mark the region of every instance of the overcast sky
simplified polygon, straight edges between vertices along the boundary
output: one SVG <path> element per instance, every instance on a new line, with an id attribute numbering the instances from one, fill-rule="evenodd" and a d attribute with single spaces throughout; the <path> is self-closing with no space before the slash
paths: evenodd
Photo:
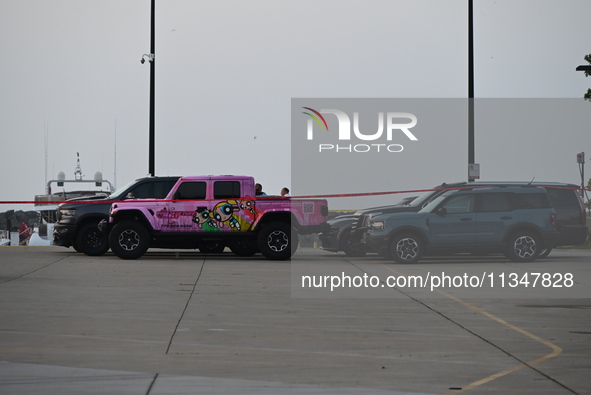
<path id="1" fill-rule="evenodd" d="M 267 193 L 276 194 L 290 183 L 291 168 L 306 158 L 291 158 L 291 98 L 467 98 L 467 0 L 254 0 L 228 1 L 156 0 L 156 175 L 243 174 L 255 176 Z M 0 157 L 4 170 L 0 172 L 0 201 L 29 200 L 45 191 L 45 182 L 63 170 L 72 179 L 78 151 L 85 178 L 91 179 L 97 170 L 119 186 L 148 173 L 149 65 L 139 59 L 150 50 L 150 0 L 0 0 Z M 581 98 L 591 82 L 574 69 L 591 50 L 590 0 L 475 0 L 475 97 L 480 98 Z M 519 143 L 527 142 L 522 151 L 514 149 L 501 155 L 491 149 L 491 135 L 478 135 L 478 118 L 476 122 L 476 162 L 481 163 L 483 179 L 525 179 L 551 162 L 552 172 L 539 171 L 545 181 L 581 182 L 574 154 L 587 150 L 591 156 L 591 132 L 562 121 L 564 137 L 541 135 L 534 130 L 520 130 Z M 466 170 L 455 165 L 458 158 L 467 164 L 467 151 L 450 151 L 450 166 L 443 157 L 436 165 L 437 171 L 417 169 L 398 175 L 396 189 L 417 189 L 417 180 L 425 188 L 446 180 L 464 180 Z M 515 173 L 518 163 L 528 163 L 528 172 Z M 28 207 L 2 205 L 0 211 Z M 351 182 L 350 193 L 362 192 Z M 436 154 L 425 149 L 424 158 Z"/>

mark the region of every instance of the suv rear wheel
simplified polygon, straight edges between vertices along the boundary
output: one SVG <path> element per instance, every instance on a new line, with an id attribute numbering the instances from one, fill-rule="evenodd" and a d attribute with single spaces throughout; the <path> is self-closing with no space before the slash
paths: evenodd
<path id="1" fill-rule="evenodd" d="M 399 263 L 417 263 L 424 251 L 424 244 L 421 238 L 411 233 L 404 233 L 394 237 L 391 241 L 389 251 L 392 258 Z"/>
<path id="2" fill-rule="evenodd" d="M 536 259 L 542 249 L 542 246 L 537 236 L 533 232 L 527 231 L 519 231 L 514 233 L 509 237 L 506 248 L 506 255 L 510 260 L 518 262 L 529 262 Z"/>
<path id="3" fill-rule="evenodd" d="M 144 226 L 134 221 L 128 220 L 123 220 L 114 226 L 109 236 L 109 242 L 112 250 L 119 258 L 126 259 L 137 259 L 144 255 L 149 247 L 149 233 Z"/>
<path id="4" fill-rule="evenodd" d="M 96 223 L 87 223 L 79 230 L 76 240 L 75 249 L 78 251 L 90 256 L 100 256 L 105 254 L 109 250 L 108 236 L 99 230 Z"/>

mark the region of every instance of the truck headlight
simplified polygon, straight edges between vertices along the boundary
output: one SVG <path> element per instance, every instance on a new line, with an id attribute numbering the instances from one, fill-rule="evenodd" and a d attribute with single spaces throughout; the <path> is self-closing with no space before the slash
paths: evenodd
<path id="1" fill-rule="evenodd" d="M 371 230 L 380 231 L 384 230 L 385 228 L 385 222 L 383 221 L 372 221 L 371 220 L 370 225 Z"/>
<path id="2" fill-rule="evenodd" d="M 65 219 L 71 218 L 72 217 L 76 215 L 76 210 L 62 209 L 60 209 L 59 212 L 61 217 Z"/>

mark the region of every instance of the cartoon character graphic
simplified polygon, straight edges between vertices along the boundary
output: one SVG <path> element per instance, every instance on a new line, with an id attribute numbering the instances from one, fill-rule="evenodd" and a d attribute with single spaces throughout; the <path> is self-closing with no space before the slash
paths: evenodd
<path id="1" fill-rule="evenodd" d="M 198 225 L 198 227 L 206 231 L 219 231 L 218 226 L 215 221 L 211 217 L 211 211 L 204 207 L 198 207 L 195 212 L 192 221 Z"/>
<path id="2" fill-rule="evenodd" d="M 256 200 L 252 199 L 250 196 L 246 196 L 240 200 L 238 200 L 238 202 L 240 209 L 244 211 L 248 216 L 252 223 L 256 218 L 258 213 L 258 212 L 256 208 Z"/>
<path id="3" fill-rule="evenodd" d="M 234 217 L 233 213 L 240 210 L 240 207 L 238 206 L 236 201 L 224 201 L 217 204 L 210 213 L 211 217 L 217 220 L 220 228 L 223 227 L 224 223 L 229 227 L 238 231 L 242 229 L 239 221 Z"/>

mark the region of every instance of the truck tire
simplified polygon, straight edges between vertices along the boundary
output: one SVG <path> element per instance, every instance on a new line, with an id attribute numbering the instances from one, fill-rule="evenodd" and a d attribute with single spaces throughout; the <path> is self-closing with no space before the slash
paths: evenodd
<path id="1" fill-rule="evenodd" d="M 272 222 L 263 227 L 260 231 L 258 237 L 258 245 L 261 252 L 267 259 L 278 260 L 283 260 L 288 259 L 296 252 L 298 241 L 297 233 L 292 229 L 290 225 L 284 222 Z"/>
<path id="2" fill-rule="evenodd" d="M 99 230 L 97 226 L 99 223 L 88 223 L 82 226 L 76 237 L 75 250 L 90 256 L 100 256 L 105 254 L 109 250 L 108 236 Z"/>
<path id="3" fill-rule="evenodd" d="M 257 245 L 255 241 L 251 240 L 235 240 L 228 244 L 231 251 L 236 255 L 242 257 L 249 257 L 255 255 L 259 250 Z"/>
<path id="4" fill-rule="evenodd" d="M 109 237 L 109 243 L 114 254 L 120 258 L 125 259 L 137 259 L 144 255 L 149 247 L 149 233 L 143 225 L 137 222 L 129 220 L 125 220 L 116 224 L 111 231 Z"/>
<path id="5" fill-rule="evenodd" d="M 508 239 L 505 255 L 511 260 L 517 262 L 530 262 L 536 259 L 543 248 L 537 236 L 531 231 L 523 230 L 525 231 L 518 231 L 512 234 Z"/>

